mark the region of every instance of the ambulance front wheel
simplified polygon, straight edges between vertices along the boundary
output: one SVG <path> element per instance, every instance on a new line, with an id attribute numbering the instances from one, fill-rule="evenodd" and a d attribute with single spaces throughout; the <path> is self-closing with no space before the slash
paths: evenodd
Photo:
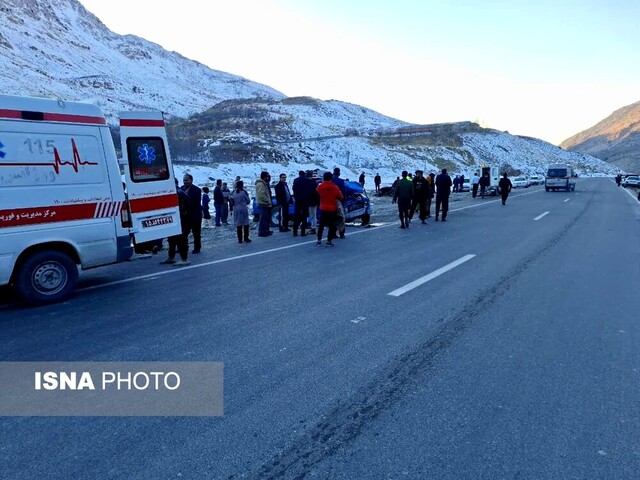
<path id="1" fill-rule="evenodd" d="M 21 265 L 16 277 L 14 286 L 21 297 L 29 303 L 36 304 L 43 304 L 61 301 L 69 297 L 75 288 L 78 280 L 78 269 L 74 261 L 67 254 L 53 250 L 48 250 L 35 253 L 27 258 Z"/>

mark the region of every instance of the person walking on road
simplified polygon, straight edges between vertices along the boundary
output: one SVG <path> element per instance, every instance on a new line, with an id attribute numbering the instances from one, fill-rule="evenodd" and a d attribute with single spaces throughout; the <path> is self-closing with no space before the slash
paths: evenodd
<path id="1" fill-rule="evenodd" d="M 234 213 L 233 216 L 234 224 L 236 227 L 238 242 L 241 243 L 250 243 L 251 241 L 249 237 L 249 215 L 248 206 L 250 203 L 250 199 L 248 194 L 244 189 L 244 184 L 242 180 L 238 180 L 235 184 L 236 185 L 235 190 L 230 194 L 229 201 L 233 208 Z"/>
<path id="2" fill-rule="evenodd" d="M 435 221 L 439 221 L 439 214 L 442 209 L 442 222 L 446 221 L 446 219 L 449 207 L 449 198 L 451 191 L 452 183 L 452 179 L 447 173 L 447 168 L 442 169 L 442 173 L 437 176 L 435 181 L 436 189 Z"/>
<path id="3" fill-rule="evenodd" d="M 422 224 L 426 224 L 427 212 L 427 208 L 426 204 L 428 195 L 431 188 L 430 184 L 424 176 L 422 170 L 417 170 L 412 182 L 414 189 L 414 196 L 411 207 L 409 218 L 412 220 L 417 206 L 420 211 L 419 217 Z"/>
<path id="4" fill-rule="evenodd" d="M 258 237 L 266 237 L 272 234 L 270 230 L 272 199 L 270 186 L 268 182 L 269 176 L 268 172 L 264 171 L 260 173 L 260 178 L 255 181 L 256 195 L 256 201 L 260 211 L 259 228 Z"/>
<path id="5" fill-rule="evenodd" d="M 338 186 L 332 181 L 333 175 L 329 172 L 325 172 L 323 176 L 323 182 L 316 188 L 320 198 L 319 208 L 321 215 L 317 236 L 317 246 L 322 246 L 322 240 L 324 228 L 328 227 L 327 241 L 325 246 L 333 247 L 332 241 L 336 234 L 336 217 L 338 210 L 338 206 L 340 202 L 344 198 Z"/>
<path id="6" fill-rule="evenodd" d="M 374 178 L 375 192 L 378 194 L 380 194 L 381 177 L 380 176 L 378 172 Z"/>
<path id="7" fill-rule="evenodd" d="M 359 181 L 360 185 L 364 188 L 365 182 L 365 172 L 362 172 L 359 177 Z"/>
<path id="8" fill-rule="evenodd" d="M 619 173 L 615 178 L 616 183 L 619 188 L 621 185 L 622 179 L 622 175 Z"/>
<path id="9" fill-rule="evenodd" d="M 506 205 L 506 201 L 510 192 L 512 188 L 512 184 L 506 172 L 505 172 L 502 179 L 500 179 L 499 183 L 499 187 L 501 194 L 502 201 L 502 205 Z"/>
<path id="10" fill-rule="evenodd" d="M 472 198 L 476 198 L 477 196 L 480 181 L 479 172 L 476 171 L 473 176 L 471 181 L 472 187 Z"/>
<path id="11" fill-rule="evenodd" d="M 411 180 L 408 179 L 408 171 L 402 171 L 402 177 L 398 182 L 395 189 L 392 202 L 398 204 L 398 209 L 401 226 L 399 228 L 404 229 L 409 227 L 410 219 L 410 212 L 412 203 L 414 196 L 414 186 Z"/>

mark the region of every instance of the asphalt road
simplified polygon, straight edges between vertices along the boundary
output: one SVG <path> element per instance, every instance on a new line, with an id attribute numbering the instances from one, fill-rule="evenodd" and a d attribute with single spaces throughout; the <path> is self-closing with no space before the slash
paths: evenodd
<path id="1" fill-rule="evenodd" d="M 540 187 L 514 191 L 505 207 L 494 199 L 457 201 L 446 222 L 413 223 L 405 232 L 395 224 L 353 230 L 333 248 L 316 248 L 313 241 L 278 234 L 244 246 L 228 244 L 204 253 L 191 268 L 159 268 L 156 261 L 120 265 L 83 273 L 83 288 L 68 303 L 38 308 L 0 306 L 0 358 L 4 361 L 223 361 L 225 370 L 225 417 L 42 417 L 0 418 L 0 470 L 2 478 L 123 478 L 331 478 L 637 479 L 640 468 L 640 331 L 637 323 L 639 263 L 640 203 L 608 179 L 579 180 L 576 192 L 545 192 Z"/>

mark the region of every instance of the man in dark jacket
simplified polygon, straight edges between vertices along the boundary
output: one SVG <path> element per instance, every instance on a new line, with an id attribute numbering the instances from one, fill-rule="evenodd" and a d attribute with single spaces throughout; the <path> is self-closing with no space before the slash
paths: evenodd
<path id="1" fill-rule="evenodd" d="M 420 210 L 419 217 L 423 225 L 426 223 L 427 211 L 426 203 L 427 197 L 430 192 L 431 187 L 428 181 L 423 175 L 423 170 L 417 170 L 412 182 L 414 189 L 414 196 L 409 217 L 412 219 L 417 206 Z"/>
<path id="2" fill-rule="evenodd" d="M 224 203 L 224 195 L 222 191 L 222 179 L 217 179 L 213 194 L 214 198 L 215 220 L 215 226 L 220 228 L 222 219 Z"/>
<path id="3" fill-rule="evenodd" d="M 366 173 L 362 172 L 359 177 L 359 181 L 360 185 L 364 188 L 365 182 L 365 174 Z"/>
<path id="4" fill-rule="evenodd" d="M 280 208 L 280 221 L 279 232 L 286 232 L 290 231 L 289 227 L 289 206 L 292 202 L 292 198 L 286 179 L 286 174 L 282 173 L 279 178 L 279 181 L 274 188 L 277 203 Z"/>
<path id="5" fill-rule="evenodd" d="M 169 247 L 168 254 L 168 258 L 160 263 L 181 266 L 190 264 L 188 257 L 188 238 L 190 221 L 189 212 L 189 196 L 179 187 L 177 178 L 175 179 L 181 227 L 181 233 L 177 235 L 168 238 Z M 176 262 L 175 257 L 177 249 L 180 256 L 180 261 Z"/>
<path id="6" fill-rule="evenodd" d="M 201 250 L 201 231 L 202 215 L 201 200 L 202 194 L 201 189 L 193 184 L 193 177 L 189 174 L 185 174 L 183 178 L 183 184 L 182 189 L 187 195 L 189 199 L 187 208 L 189 220 L 187 235 L 191 232 L 193 234 L 194 242 L 193 254 L 198 254 Z"/>
<path id="7" fill-rule="evenodd" d="M 487 187 L 491 186 L 490 185 L 490 180 L 489 175 L 485 173 L 486 174 L 483 174 L 479 181 L 481 198 L 484 198 L 486 191 Z"/>
<path id="8" fill-rule="evenodd" d="M 499 182 L 499 187 L 501 194 L 502 201 L 502 205 L 506 205 L 506 201 L 509 194 L 512 188 L 512 184 L 506 173 L 503 173 L 503 178 Z"/>
<path id="9" fill-rule="evenodd" d="M 446 221 L 449 205 L 449 198 L 451 191 L 452 181 L 451 177 L 447 173 L 447 168 L 442 169 L 442 173 L 437 176 L 435 180 L 436 192 L 435 221 L 439 221 L 439 213 L 442 208 L 442 222 Z"/>
<path id="10" fill-rule="evenodd" d="M 293 193 L 295 200 L 295 209 L 293 227 L 293 236 L 297 236 L 299 227 L 301 230 L 301 236 L 306 236 L 307 222 L 307 218 L 309 215 L 309 207 L 312 201 L 312 196 L 316 187 L 314 181 L 306 177 L 305 171 L 301 170 L 299 173 L 299 177 L 294 180 L 293 185 Z"/>
<path id="11" fill-rule="evenodd" d="M 376 175 L 374 178 L 375 192 L 379 194 L 380 192 L 381 178 L 379 174 L 376 174 Z"/>
<path id="12" fill-rule="evenodd" d="M 410 219 L 410 212 L 412 201 L 414 197 L 414 187 L 412 182 L 407 178 L 408 174 L 407 170 L 402 172 L 402 177 L 398 182 L 394 191 L 393 202 L 398 204 L 399 217 L 401 223 L 400 228 L 404 229 L 409 227 Z"/>

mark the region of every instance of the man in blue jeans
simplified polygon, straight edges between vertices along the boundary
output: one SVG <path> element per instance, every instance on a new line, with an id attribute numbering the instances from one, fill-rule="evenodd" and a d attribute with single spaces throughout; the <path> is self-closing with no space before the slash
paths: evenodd
<path id="1" fill-rule="evenodd" d="M 260 216 L 258 232 L 258 237 L 266 237 L 272 234 L 269 228 L 271 220 L 272 197 L 269 182 L 270 177 L 268 172 L 264 171 L 260 173 L 260 178 L 255 181 L 256 193 L 256 201 L 260 211 Z"/>

